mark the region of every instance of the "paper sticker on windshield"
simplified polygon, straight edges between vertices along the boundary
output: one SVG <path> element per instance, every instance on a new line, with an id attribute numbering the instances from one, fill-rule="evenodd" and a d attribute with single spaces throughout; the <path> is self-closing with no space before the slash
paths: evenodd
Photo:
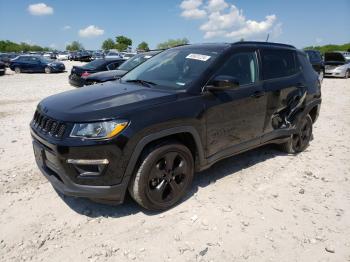
<path id="1" fill-rule="evenodd" d="M 186 56 L 187 59 L 192 59 L 202 61 L 206 61 L 210 59 L 212 57 L 210 56 L 199 54 L 192 54 L 192 53 Z"/>

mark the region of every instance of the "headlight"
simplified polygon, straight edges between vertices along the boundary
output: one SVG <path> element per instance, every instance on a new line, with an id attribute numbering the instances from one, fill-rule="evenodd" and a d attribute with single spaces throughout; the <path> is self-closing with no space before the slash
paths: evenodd
<path id="1" fill-rule="evenodd" d="M 115 121 L 110 121 L 91 123 L 83 123 L 75 124 L 72 131 L 70 135 L 70 137 L 77 137 L 89 139 L 100 139 L 109 138 L 113 137 L 117 135 L 128 126 L 128 121 L 122 120 L 113 120 Z"/>

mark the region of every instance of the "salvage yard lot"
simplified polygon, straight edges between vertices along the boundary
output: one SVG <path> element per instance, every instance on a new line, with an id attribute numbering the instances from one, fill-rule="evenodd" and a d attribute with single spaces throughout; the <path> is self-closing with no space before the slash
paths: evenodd
<path id="1" fill-rule="evenodd" d="M 192 188 L 183 202 L 168 211 L 159 214 L 146 212 L 129 199 L 122 205 L 114 207 L 97 204 L 84 199 L 68 197 L 60 197 L 41 174 L 35 164 L 30 137 L 29 124 L 37 104 L 43 97 L 60 92 L 75 89 L 68 84 L 68 75 L 72 65 L 79 65 L 79 62 L 65 62 L 67 72 L 58 74 L 14 74 L 10 71 L 0 79 L 0 261 L 22 261 L 26 260 L 59 261 L 259 261 L 350 261 L 350 79 L 325 79 L 322 86 L 323 101 L 320 116 L 314 127 L 314 139 L 306 151 L 296 156 L 283 154 L 272 146 L 267 146 L 221 161 L 209 169 L 196 175 Z"/>

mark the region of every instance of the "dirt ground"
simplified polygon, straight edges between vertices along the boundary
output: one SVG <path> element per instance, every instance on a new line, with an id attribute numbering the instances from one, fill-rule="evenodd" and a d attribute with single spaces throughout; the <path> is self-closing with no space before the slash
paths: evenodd
<path id="1" fill-rule="evenodd" d="M 323 102 L 320 116 L 314 127 L 314 139 L 306 151 L 298 155 L 287 155 L 280 152 L 273 146 L 268 146 L 221 161 L 208 170 L 197 174 L 190 192 L 182 203 L 164 213 L 147 213 L 128 198 L 123 205 L 114 207 L 97 204 L 85 199 L 59 196 L 38 170 L 34 160 L 29 129 L 29 124 L 37 103 L 46 96 L 70 89 L 67 78 L 68 72 L 59 74 L 15 74 L 9 72 L 0 79 L 0 261 L 9 261 L 200 261 L 350 261 L 350 79 L 325 79 L 322 88 Z M 65 62 L 69 71 L 73 63 Z"/>

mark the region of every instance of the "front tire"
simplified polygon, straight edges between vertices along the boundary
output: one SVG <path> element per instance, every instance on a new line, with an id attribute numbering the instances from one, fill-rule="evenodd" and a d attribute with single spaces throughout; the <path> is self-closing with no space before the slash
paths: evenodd
<path id="1" fill-rule="evenodd" d="M 304 151 L 309 145 L 310 140 L 311 141 L 312 137 L 313 123 L 312 119 L 308 113 L 306 116 L 301 119 L 297 126 L 297 133 L 292 135 L 289 140 L 289 141 L 281 145 L 281 149 L 285 152 L 291 154 L 295 154 Z"/>
<path id="2" fill-rule="evenodd" d="M 321 84 L 322 84 L 324 77 L 324 70 L 322 69 L 319 74 L 319 80 Z"/>
<path id="3" fill-rule="evenodd" d="M 345 74 L 344 78 L 347 79 L 350 77 L 350 70 L 347 70 Z"/>
<path id="4" fill-rule="evenodd" d="M 165 210 L 175 205 L 185 194 L 192 182 L 194 170 L 194 163 L 192 155 L 189 149 L 185 146 L 176 142 L 156 146 L 152 148 L 145 154 L 141 160 L 141 164 L 129 186 L 129 192 L 133 199 L 140 205 L 146 209 L 157 211 Z"/>

